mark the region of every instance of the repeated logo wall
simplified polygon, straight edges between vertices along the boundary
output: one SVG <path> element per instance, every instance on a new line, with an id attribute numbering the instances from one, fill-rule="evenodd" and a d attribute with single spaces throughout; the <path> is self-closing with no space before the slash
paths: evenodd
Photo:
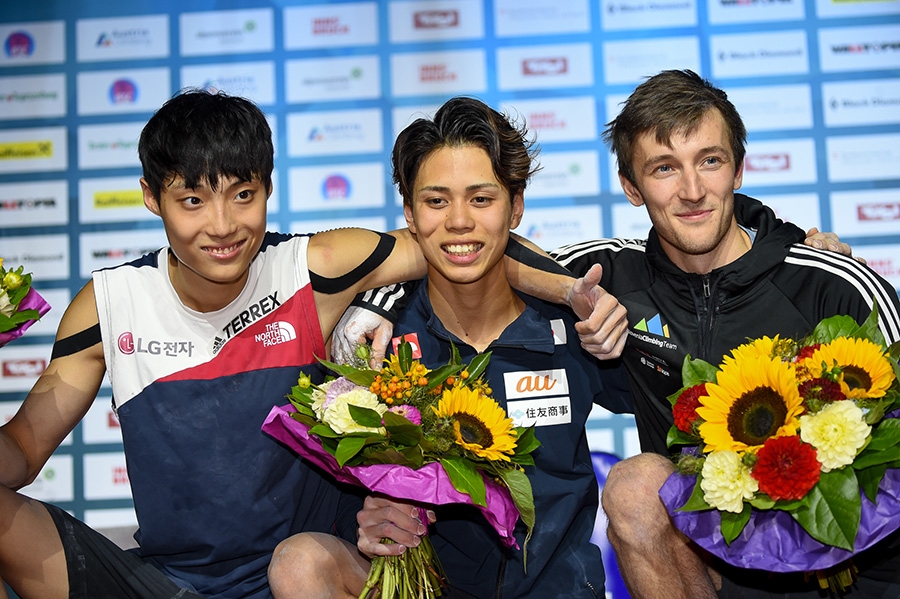
<path id="1" fill-rule="evenodd" d="M 214 0 L 137 0 L 126 3 L 99 0 L 89 3 L 56 3 L 51 14 L 39 3 L 8 3 L 0 17 L 0 252 L 9 264 L 24 264 L 55 309 L 22 339 L 0 350 L 0 414 L 9 419 L 47 362 L 56 325 L 67 303 L 95 269 L 133 258 L 166 243 L 159 222 L 142 206 L 136 145 L 142 125 L 164 101 L 186 85 L 222 90 L 254 99 L 270 117 L 276 144 L 275 190 L 268 212 L 272 229 L 307 232 L 351 224 L 384 230 L 402 225 L 402 209 L 390 181 L 389 155 L 395 134 L 418 115 L 432 112 L 447 96 L 476 94 L 498 108 L 523 117 L 542 146 L 542 169 L 526 193 L 528 207 L 520 231 L 548 249 L 571 241 L 605 236 L 644 237 L 649 226 L 644 211 L 626 203 L 600 132 L 637 83 L 664 68 L 691 68 L 725 88 L 745 118 L 750 133 L 743 190 L 770 203 L 784 219 L 837 232 L 880 272 L 900 288 L 900 0 L 403 0 L 350 2 L 247 0 L 220 10 Z M 131 523 L 133 516 L 117 424 L 105 385 L 94 407 L 53 458 L 28 492 L 61 504 L 93 524 Z M 625 455 L 638 451 L 631 418 L 598 413 L 588 428 L 592 446 Z"/>

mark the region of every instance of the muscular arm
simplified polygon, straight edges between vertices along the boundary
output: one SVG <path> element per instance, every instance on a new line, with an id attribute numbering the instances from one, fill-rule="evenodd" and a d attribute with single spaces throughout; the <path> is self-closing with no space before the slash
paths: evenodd
<path id="1" fill-rule="evenodd" d="M 422 278 L 427 270 L 427 265 L 415 239 L 406 228 L 388 233 L 395 238 L 395 246 L 386 259 L 343 289 L 331 294 L 316 293 L 316 303 L 323 335 L 327 339 L 346 308 L 358 292 L 402 281 Z M 522 237 L 514 236 L 524 248 L 516 257 L 506 256 L 507 271 L 511 285 L 518 290 L 551 302 L 569 304 L 585 317 L 591 310 L 574 304 L 571 292 L 575 280 L 574 276 L 562 269 L 542 250 Z M 375 250 L 380 235 L 363 229 L 347 228 L 319 233 L 311 237 L 308 255 L 310 270 L 325 278 L 336 279 L 358 267 Z"/>
<path id="2" fill-rule="evenodd" d="M 0 484 L 16 490 L 32 482 L 60 443 L 81 419 L 91 405 L 101 384 L 106 369 L 101 344 L 97 344 L 74 354 L 53 359 L 27 396 L 21 407 L 13 418 L 0 429 Z M 92 326 L 99 322 L 94 302 L 93 286 L 90 282 L 72 301 L 60 323 L 57 339 L 66 338 Z"/>

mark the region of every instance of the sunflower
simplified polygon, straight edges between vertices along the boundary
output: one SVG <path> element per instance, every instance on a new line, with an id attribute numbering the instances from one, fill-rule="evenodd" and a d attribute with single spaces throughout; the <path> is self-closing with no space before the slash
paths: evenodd
<path id="1" fill-rule="evenodd" d="M 798 416 L 803 412 L 802 401 L 797 388 L 793 365 L 776 358 L 770 358 L 763 355 L 747 356 L 738 361 L 732 361 L 723 365 L 717 376 L 717 383 L 707 383 L 707 395 L 700 398 L 701 405 L 696 412 L 705 421 L 698 429 L 706 445 L 706 451 L 718 450 L 747 451 L 755 452 L 768 438 L 795 434 L 799 425 Z"/>
<path id="2" fill-rule="evenodd" d="M 774 357 L 777 350 L 781 342 L 776 334 L 775 338 L 771 338 L 766 336 L 752 340 L 733 349 L 728 356 L 723 357 L 723 363 L 740 362 L 746 359 L 756 356 Z"/>
<path id="3" fill-rule="evenodd" d="M 517 435 L 511 418 L 507 418 L 504 410 L 492 399 L 473 389 L 461 387 L 445 390 L 436 408 L 432 408 L 438 418 L 445 418 L 452 421 L 456 439 L 456 443 L 480 457 L 490 460 L 499 460 L 510 461 L 509 455 L 514 453 Z"/>
<path id="4" fill-rule="evenodd" d="M 885 357 L 883 348 L 868 339 L 840 337 L 822 345 L 808 358 L 802 364 L 813 377 L 822 377 L 836 369 L 839 373 L 837 380 L 848 399 L 881 398 L 893 383 L 895 376 L 890 363 Z"/>

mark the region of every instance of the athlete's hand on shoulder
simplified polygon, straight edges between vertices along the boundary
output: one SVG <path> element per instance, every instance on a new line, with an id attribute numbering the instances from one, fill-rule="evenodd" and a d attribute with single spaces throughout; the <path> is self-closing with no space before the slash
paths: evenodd
<path id="1" fill-rule="evenodd" d="M 585 275 L 574 283 L 567 299 L 569 305 L 582 320 L 574 325 L 583 347 L 598 359 L 605 360 L 619 357 L 623 351 L 627 337 L 627 311 L 616 298 L 598 285 L 602 277 L 602 266 L 595 264 Z"/>
<path id="2" fill-rule="evenodd" d="M 400 555 L 409 547 L 418 546 L 421 541 L 421 536 L 427 532 L 427 523 L 423 523 L 419 518 L 419 509 L 411 504 L 380 496 L 369 496 L 365 499 L 363 509 L 356 515 L 359 526 L 357 547 L 359 551 L 371 558 L 380 555 Z M 430 523 L 434 521 L 434 512 L 426 511 Z M 381 543 L 382 538 L 391 538 L 395 544 Z"/>
<path id="3" fill-rule="evenodd" d="M 355 356 L 356 347 L 371 340 L 371 358 L 368 366 L 376 370 L 380 369 L 383 360 L 392 335 L 393 325 L 388 319 L 375 312 L 359 306 L 350 305 L 344 313 L 334 329 L 332 343 L 332 360 L 337 363 L 351 363 Z"/>
<path id="4" fill-rule="evenodd" d="M 859 257 L 852 256 L 852 249 L 850 245 L 841 241 L 835 232 L 821 232 L 815 226 L 807 231 L 807 236 L 804 241 L 805 245 L 812 247 L 842 254 L 850 257 L 854 257 L 859 263 L 866 264 L 866 259 Z"/>

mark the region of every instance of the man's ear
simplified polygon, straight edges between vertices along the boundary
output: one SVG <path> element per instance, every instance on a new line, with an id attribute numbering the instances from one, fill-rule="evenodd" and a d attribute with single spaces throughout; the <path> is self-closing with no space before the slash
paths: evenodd
<path id="1" fill-rule="evenodd" d="M 416 231 L 415 222 L 412 208 L 409 202 L 404 201 L 403 207 L 404 211 L 404 215 L 409 229 L 411 234 L 415 235 Z"/>
<path id="2" fill-rule="evenodd" d="M 512 209 L 510 223 L 510 229 L 512 230 L 518 227 L 523 216 L 524 210 L 524 197 L 522 192 L 518 192 L 512 199 Z"/>
<path id="3" fill-rule="evenodd" d="M 638 188 L 631 182 L 619 171 L 618 177 L 619 176 L 620 183 L 627 198 L 631 204 L 637 207 L 642 206 L 644 202 L 642 195 Z"/>
<path id="4" fill-rule="evenodd" d="M 140 183 L 145 207 L 157 216 L 161 216 L 160 210 L 159 201 L 151 192 L 149 186 L 144 178 L 142 176 Z"/>
<path id="5" fill-rule="evenodd" d="M 744 170 L 744 165 L 743 160 L 738 167 L 736 172 L 734 181 L 733 186 L 733 190 L 736 191 L 741 188 L 742 182 L 742 178 Z"/>

